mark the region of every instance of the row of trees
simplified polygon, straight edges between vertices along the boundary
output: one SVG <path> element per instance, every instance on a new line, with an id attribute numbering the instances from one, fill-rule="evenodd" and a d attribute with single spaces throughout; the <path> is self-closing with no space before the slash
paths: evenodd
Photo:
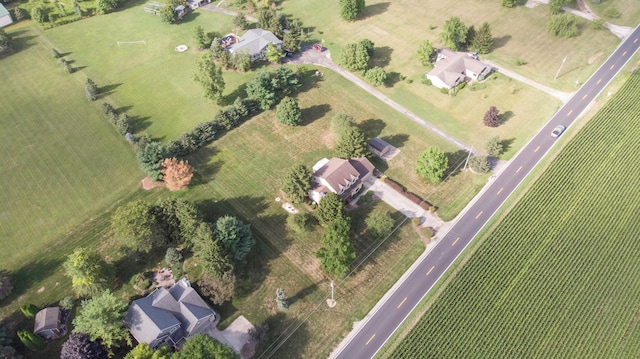
<path id="1" fill-rule="evenodd" d="M 492 49 L 494 39 L 492 35 L 489 23 L 484 22 L 476 32 L 474 26 L 468 27 L 457 17 L 453 17 L 445 21 L 440 37 L 441 42 L 447 47 L 456 51 L 461 51 L 467 49 L 482 54 L 488 54 Z M 421 46 L 422 53 L 419 57 L 420 61 L 424 64 L 425 50 L 429 48 Z M 427 56 L 431 56 L 430 52 Z"/>

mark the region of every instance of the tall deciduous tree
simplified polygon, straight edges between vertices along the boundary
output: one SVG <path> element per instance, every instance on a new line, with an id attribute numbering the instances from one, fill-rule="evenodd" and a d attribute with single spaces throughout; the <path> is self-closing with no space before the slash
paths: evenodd
<path id="1" fill-rule="evenodd" d="M 169 151 L 164 145 L 159 142 L 154 141 L 147 144 L 143 147 L 139 147 L 136 154 L 137 159 L 143 171 L 153 180 L 160 180 L 162 177 L 162 166 L 164 159 L 170 157 Z"/>
<path id="2" fill-rule="evenodd" d="M 233 271 L 233 264 L 231 261 L 231 256 L 227 253 L 225 251 L 220 242 L 216 239 L 214 239 L 214 233 L 209 224 L 207 223 L 200 223 L 195 232 L 191 240 L 193 244 L 194 252 L 198 258 L 200 264 L 209 275 L 216 278 L 220 278 L 226 272 Z"/>
<path id="3" fill-rule="evenodd" d="M 355 20 L 360 13 L 364 10 L 365 6 L 365 0 L 340 0 L 340 14 L 341 18 L 347 21 L 351 21 Z"/>
<path id="4" fill-rule="evenodd" d="M 278 99 L 282 98 L 291 94 L 301 87 L 300 77 L 288 66 L 282 66 L 278 67 L 272 75 L 272 85 L 276 92 Z"/>
<path id="5" fill-rule="evenodd" d="M 549 21 L 548 26 L 548 31 L 555 36 L 560 37 L 567 38 L 575 36 L 578 34 L 578 29 L 576 17 L 566 13 L 556 15 L 552 15 Z"/>
<path id="6" fill-rule="evenodd" d="M 307 166 L 300 164 L 290 167 L 283 180 L 282 190 L 286 194 L 288 199 L 295 203 L 298 202 L 302 202 L 307 195 L 311 182 L 312 171 Z"/>
<path id="7" fill-rule="evenodd" d="M 283 51 L 277 47 L 278 46 L 272 43 L 269 43 L 265 51 L 265 58 L 270 62 L 275 64 L 280 62 L 280 60 L 284 55 Z"/>
<path id="8" fill-rule="evenodd" d="M 431 57 L 434 51 L 434 47 L 433 46 L 429 40 L 425 40 L 420 43 L 420 44 L 416 53 L 417 57 L 421 64 L 425 66 L 429 65 L 431 61 Z"/>
<path id="9" fill-rule="evenodd" d="M 428 179 L 436 184 L 441 181 L 448 167 L 448 160 L 445 154 L 436 146 L 431 146 L 424 152 L 420 153 L 416 165 L 416 172 L 420 177 Z"/>
<path id="10" fill-rule="evenodd" d="M 194 80 L 202 85 L 204 92 L 204 97 L 215 102 L 220 99 L 225 87 L 225 83 L 222 74 L 221 69 L 215 65 L 211 54 L 205 53 L 196 60 L 196 67 L 194 75 Z"/>
<path id="11" fill-rule="evenodd" d="M 220 359 L 239 359 L 240 357 L 230 348 L 216 341 L 208 335 L 202 334 L 197 334 L 187 339 L 181 351 L 174 353 L 171 359 L 192 359 L 197 358 Z"/>
<path id="12" fill-rule="evenodd" d="M 262 110 L 268 110 L 276 104 L 278 100 L 276 92 L 271 80 L 271 76 L 267 71 L 262 71 L 255 75 L 253 80 L 247 83 L 246 91 L 248 96 L 256 100 Z"/>
<path id="13" fill-rule="evenodd" d="M 349 127 L 341 137 L 335 147 L 335 153 L 337 157 L 345 159 L 361 157 L 369 157 L 370 153 L 368 149 L 368 144 L 362 131 L 356 127 Z"/>
<path id="14" fill-rule="evenodd" d="M 345 217 L 345 205 L 342 199 L 335 193 L 329 192 L 323 197 L 318 206 L 315 212 L 315 216 L 320 224 L 325 225 L 335 220 Z"/>
<path id="15" fill-rule="evenodd" d="M 351 43 L 346 45 L 341 54 L 341 59 L 340 61 L 341 65 L 351 71 L 357 71 L 364 72 L 369 67 L 370 53 L 368 45 L 370 41 L 365 42 L 366 39 L 358 43 Z"/>
<path id="16" fill-rule="evenodd" d="M 214 232 L 215 237 L 235 261 L 244 261 L 247 255 L 255 243 L 255 240 L 252 235 L 249 224 L 246 224 L 235 217 L 229 215 L 225 215 L 217 220 Z"/>
<path id="17" fill-rule="evenodd" d="M 131 341 L 128 330 L 123 325 L 123 321 L 127 307 L 127 303 L 112 293 L 108 289 L 100 295 L 82 302 L 82 306 L 77 315 L 73 321 L 73 333 L 88 333 L 92 341 L 100 339 L 102 344 L 108 349 L 119 347 L 123 341 L 131 346 Z"/>
<path id="18" fill-rule="evenodd" d="M 181 190 L 188 186 L 193 176 L 193 167 L 189 165 L 188 161 L 184 160 L 178 161 L 175 157 L 170 159 L 168 158 L 163 161 L 163 179 L 165 182 L 166 186 L 170 191 Z"/>
<path id="19" fill-rule="evenodd" d="M 467 33 L 468 29 L 466 25 L 457 17 L 453 17 L 448 20 L 446 20 L 444 25 L 443 30 L 440 36 L 441 41 L 450 49 L 458 51 L 463 49 L 466 43 L 467 39 Z"/>
<path id="20" fill-rule="evenodd" d="M 156 212 L 155 208 L 142 200 L 137 200 L 117 208 L 111 220 L 111 226 L 115 236 L 119 241 L 122 246 L 135 250 L 148 253 L 155 247 L 166 245 L 165 233 Z"/>
<path id="21" fill-rule="evenodd" d="M 487 112 L 485 114 L 483 118 L 483 122 L 485 126 L 492 127 L 496 127 L 500 124 L 500 120 L 499 111 L 495 106 L 491 106 Z"/>
<path id="22" fill-rule="evenodd" d="M 42 24 L 48 21 L 49 18 L 47 10 L 40 5 L 36 5 L 38 6 L 33 7 L 30 12 L 31 18 L 39 24 Z M 104 0 L 99 0 L 102 1 L 106 1 Z"/>
<path id="23" fill-rule="evenodd" d="M 276 117 L 279 122 L 286 125 L 295 126 L 299 124 L 301 120 L 301 111 L 298 104 L 297 100 L 295 98 L 286 96 L 282 100 L 278 105 L 276 109 Z"/>
<path id="24" fill-rule="evenodd" d="M 389 212 L 380 210 L 375 210 L 370 213 L 365 220 L 367 228 L 374 236 L 379 237 L 383 237 L 388 235 L 393 229 L 395 223 Z"/>
<path id="25" fill-rule="evenodd" d="M 91 340 L 89 335 L 85 333 L 72 333 L 64 343 L 63 343 L 60 355 L 60 359 L 108 359 L 108 354 L 101 344 Z"/>
<path id="26" fill-rule="evenodd" d="M 174 23 L 176 20 L 176 13 L 174 5 L 170 4 L 165 4 L 160 10 L 160 14 L 161 21 L 170 24 Z"/>
<path id="27" fill-rule="evenodd" d="M 316 255 L 321 261 L 322 268 L 332 273 L 337 277 L 342 278 L 348 274 L 350 266 L 355 257 L 355 250 L 350 240 L 349 234 L 351 227 L 350 217 L 333 220 L 326 228 L 322 238 L 323 247 L 319 249 Z"/>
<path id="28" fill-rule="evenodd" d="M 232 299 L 234 294 L 236 283 L 236 276 L 231 272 L 225 272 L 221 277 L 203 276 L 198 281 L 198 285 L 202 293 L 210 299 L 214 304 L 219 305 Z"/>
<path id="29" fill-rule="evenodd" d="M 80 296 L 92 296 L 97 294 L 101 291 L 106 288 L 110 276 L 106 269 L 106 264 L 102 258 L 94 251 L 84 248 L 76 248 L 73 253 L 69 255 L 63 265 L 66 275 L 71 279 L 73 290 Z"/>
<path id="30" fill-rule="evenodd" d="M 366 71 L 365 78 L 367 81 L 376 86 L 380 86 L 384 85 L 384 83 L 387 77 L 385 70 L 380 67 L 376 66 Z"/>
<path id="31" fill-rule="evenodd" d="M 493 35 L 492 37 L 490 26 L 488 22 L 486 22 L 481 25 L 480 29 L 476 32 L 471 45 L 472 49 L 480 54 L 487 54 L 491 52 L 494 40 Z"/>
<path id="32" fill-rule="evenodd" d="M 162 345 L 155 350 L 146 343 L 145 342 L 141 342 L 128 353 L 125 357 L 125 359 L 170 359 L 172 355 L 170 348 L 166 345 Z"/>
<path id="33" fill-rule="evenodd" d="M 503 144 L 498 136 L 495 136 L 488 139 L 485 144 L 485 148 L 487 152 L 488 155 L 492 157 L 497 157 L 501 155 L 504 150 Z"/>

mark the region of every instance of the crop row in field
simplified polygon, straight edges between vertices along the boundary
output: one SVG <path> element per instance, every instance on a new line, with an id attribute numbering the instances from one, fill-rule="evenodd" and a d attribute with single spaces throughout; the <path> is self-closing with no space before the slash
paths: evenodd
<path id="1" fill-rule="evenodd" d="M 640 73 L 636 72 L 619 92 L 573 139 L 516 206 L 492 232 L 479 239 L 482 243 L 463 269 L 390 356 L 394 358 L 423 357 L 451 358 L 524 357 L 565 358 L 636 357 L 640 349 L 640 324 L 638 320 L 640 297 L 640 278 L 636 275 L 640 269 L 640 226 L 638 222 L 640 193 L 637 189 L 640 163 L 637 152 L 640 135 L 637 120 L 640 110 Z"/>

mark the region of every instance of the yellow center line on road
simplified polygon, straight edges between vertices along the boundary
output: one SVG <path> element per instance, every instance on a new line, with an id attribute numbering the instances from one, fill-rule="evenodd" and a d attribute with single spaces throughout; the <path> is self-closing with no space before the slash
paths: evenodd
<path id="1" fill-rule="evenodd" d="M 457 238 L 456 238 L 452 244 L 453 247 L 459 240 L 461 238 L 459 237 Z"/>
<path id="2" fill-rule="evenodd" d="M 365 345 L 367 345 L 372 341 L 376 334 L 373 334 L 370 338 L 366 343 Z"/>
<path id="3" fill-rule="evenodd" d="M 572 114 L 573 110 L 570 110 L 567 114 L 567 116 L 570 116 Z"/>
<path id="4" fill-rule="evenodd" d="M 588 97 L 588 94 L 585 94 L 582 99 L 584 100 L 585 99 Z"/>
<path id="5" fill-rule="evenodd" d="M 614 69 L 615 65 L 612 65 L 610 68 L 610 70 Z"/>
<path id="6" fill-rule="evenodd" d="M 540 145 L 539 147 L 538 145 L 534 151 L 535 152 L 536 152 L 540 149 Z"/>
<path id="7" fill-rule="evenodd" d="M 474 218 L 477 219 L 481 216 L 481 215 L 483 212 L 484 211 L 480 211 L 476 217 Z"/>
<path id="8" fill-rule="evenodd" d="M 397 307 L 398 309 L 404 304 L 407 299 L 407 297 L 405 297 Z"/>
<path id="9" fill-rule="evenodd" d="M 628 53 L 627 52 L 628 51 L 623 52 L 622 56 L 624 56 Z"/>
<path id="10" fill-rule="evenodd" d="M 432 266 L 426 274 L 427 276 L 434 270 L 435 266 Z"/>
<path id="11" fill-rule="evenodd" d="M 524 166 L 520 166 L 516 171 L 517 174 L 523 167 Z"/>
<path id="12" fill-rule="evenodd" d="M 500 188 L 500 189 L 497 193 L 498 196 L 503 190 L 503 188 Z"/>
<path id="13" fill-rule="evenodd" d="M 597 82 L 597 84 L 601 84 L 599 83 L 603 80 L 601 79 L 600 78 Z"/>

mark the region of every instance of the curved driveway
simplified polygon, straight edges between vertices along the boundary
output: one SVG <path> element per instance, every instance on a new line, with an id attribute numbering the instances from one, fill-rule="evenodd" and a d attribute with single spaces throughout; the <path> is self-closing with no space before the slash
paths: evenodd
<path id="1" fill-rule="evenodd" d="M 422 299 L 492 216 L 529 173 L 544 157 L 556 140 L 549 135 L 553 128 L 560 124 L 568 127 L 579 117 L 635 53 L 640 46 L 640 25 L 630 35 L 567 103 L 561 107 L 548 122 L 512 160 L 500 174 L 492 180 L 457 219 L 450 229 L 432 250 L 421 257 L 407 272 L 329 357 L 339 359 L 359 359 L 372 358 Z"/>

